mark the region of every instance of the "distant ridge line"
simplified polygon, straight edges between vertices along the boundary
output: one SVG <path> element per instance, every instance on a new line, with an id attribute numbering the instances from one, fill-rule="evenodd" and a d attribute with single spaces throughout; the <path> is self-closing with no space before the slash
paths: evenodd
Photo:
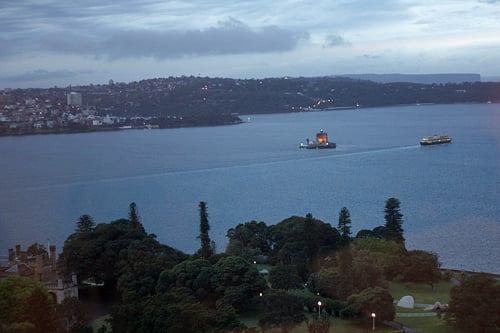
<path id="1" fill-rule="evenodd" d="M 476 82 L 481 81 L 481 75 L 476 73 L 449 73 L 427 74 L 402 74 L 398 73 L 382 74 L 376 74 L 369 73 L 365 74 L 349 74 L 337 75 L 339 76 L 362 80 L 367 80 L 379 83 L 387 83 L 404 82 L 426 84 L 465 83 L 463 82 Z"/>

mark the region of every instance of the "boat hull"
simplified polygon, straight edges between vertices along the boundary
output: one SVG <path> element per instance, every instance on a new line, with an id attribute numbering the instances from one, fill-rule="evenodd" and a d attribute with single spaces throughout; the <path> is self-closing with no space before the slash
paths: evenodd
<path id="1" fill-rule="evenodd" d="M 317 145 L 317 149 L 332 149 L 336 148 L 336 143 L 332 142 L 328 142 L 324 143 L 321 143 Z"/>
<path id="2" fill-rule="evenodd" d="M 322 130 L 320 130 L 316 135 L 316 141 L 308 139 L 307 138 L 306 143 L 301 143 L 299 147 L 299 148 L 312 149 L 332 149 L 336 148 L 336 143 L 328 141 L 328 134 Z"/>
<path id="3" fill-rule="evenodd" d="M 434 142 L 420 142 L 420 145 L 424 146 L 431 145 L 436 145 L 449 143 L 452 141 L 450 140 L 446 141 Z"/>
<path id="4" fill-rule="evenodd" d="M 425 137 L 420 141 L 420 145 L 424 146 L 431 145 L 436 145 L 450 143 L 452 140 L 449 136 L 445 135 L 434 135 L 436 136 L 429 137 Z"/>
<path id="5" fill-rule="evenodd" d="M 328 142 L 324 143 L 316 143 L 302 144 L 301 143 L 300 148 L 311 149 L 332 149 L 336 148 L 336 143 L 332 142 Z"/>

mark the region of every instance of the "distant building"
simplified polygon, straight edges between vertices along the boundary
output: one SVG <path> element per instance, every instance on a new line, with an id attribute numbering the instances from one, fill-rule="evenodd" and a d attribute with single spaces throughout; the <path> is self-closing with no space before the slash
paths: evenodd
<path id="1" fill-rule="evenodd" d="M 20 245 L 16 245 L 15 249 L 9 249 L 8 257 L 0 256 L 0 279 L 12 276 L 23 276 L 42 283 L 45 285 L 49 292 L 59 304 L 66 298 L 73 297 L 78 297 L 78 288 L 76 274 L 69 279 L 64 279 L 57 270 L 56 263 L 56 247 L 53 245 L 49 246 L 49 253 L 45 252 L 37 255 L 29 255 L 26 251 L 22 251 Z"/>
<path id="2" fill-rule="evenodd" d="M 70 105 L 77 106 L 82 106 L 82 94 L 77 92 L 69 92 L 71 93 L 67 94 L 67 105 L 70 106 Z"/>

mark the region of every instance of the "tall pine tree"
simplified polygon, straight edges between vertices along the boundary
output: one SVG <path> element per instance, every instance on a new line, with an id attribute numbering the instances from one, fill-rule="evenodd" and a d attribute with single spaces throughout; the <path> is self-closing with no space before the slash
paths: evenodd
<path id="1" fill-rule="evenodd" d="M 400 203 L 398 199 L 392 197 L 387 199 L 384 212 L 385 212 L 385 222 L 386 220 L 385 228 L 386 238 L 400 244 L 404 244 L 403 230 L 402 226 L 403 220 L 403 214 L 400 213 Z"/>
<path id="2" fill-rule="evenodd" d="M 340 232 L 343 246 L 348 244 L 350 240 L 351 230 L 351 222 L 349 210 L 345 207 L 342 207 L 342 208 L 339 214 L 338 225 L 338 231 Z"/>
<path id="3" fill-rule="evenodd" d="M 199 253 L 203 259 L 207 259 L 211 257 L 214 253 L 211 240 L 210 241 L 209 233 L 210 227 L 208 219 L 207 207 L 205 202 L 201 201 L 199 204 L 200 218 L 200 233 L 199 237 L 201 242 L 201 247 Z"/>
<path id="4" fill-rule="evenodd" d="M 145 230 L 141 222 L 138 214 L 138 210 L 137 206 L 135 202 L 131 202 L 129 206 L 129 219 L 131 223 L 135 230 L 139 231 L 142 233 L 146 234 Z"/>
<path id="5" fill-rule="evenodd" d="M 75 231 L 78 232 L 83 233 L 92 231 L 95 227 L 95 223 L 90 215 L 85 214 L 80 216 L 77 222 L 77 226 Z"/>

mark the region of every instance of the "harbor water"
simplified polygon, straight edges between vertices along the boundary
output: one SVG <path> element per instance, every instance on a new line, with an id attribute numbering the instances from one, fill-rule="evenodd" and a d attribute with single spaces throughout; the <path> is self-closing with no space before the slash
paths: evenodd
<path id="1" fill-rule="evenodd" d="M 128 204 L 134 201 L 147 232 L 156 234 L 159 241 L 191 254 L 199 248 L 199 201 L 207 202 L 211 237 L 216 243 L 218 251 L 223 251 L 227 242 L 226 231 L 238 224 L 254 220 L 274 224 L 293 215 L 304 216 L 308 213 L 336 227 L 340 209 L 346 206 L 351 215 L 353 233 L 384 224 L 384 205 L 389 196 L 400 199 L 407 248 L 432 251 L 438 254 L 443 267 L 500 274 L 500 104 L 469 104 L 464 105 L 429 105 L 264 115 L 241 116 L 245 123 L 239 125 L 159 130 L 134 130 L 111 132 L 13 137 L 0 137 L 0 251 L 7 255 L 7 249 L 19 244 L 25 247 L 35 242 L 56 244 L 60 252 L 64 241 L 74 230 L 77 219 L 84 214 L 90 214 L 98 224 L 128 216 Z M 321 129 L 328 133 L 328 139 L 338 144 L 336 149 L 299 149 L 299 144 Z M 431 146 L 420 146 L 419 139 L 435 134 L 449 134 L 453 143 Z"/>

